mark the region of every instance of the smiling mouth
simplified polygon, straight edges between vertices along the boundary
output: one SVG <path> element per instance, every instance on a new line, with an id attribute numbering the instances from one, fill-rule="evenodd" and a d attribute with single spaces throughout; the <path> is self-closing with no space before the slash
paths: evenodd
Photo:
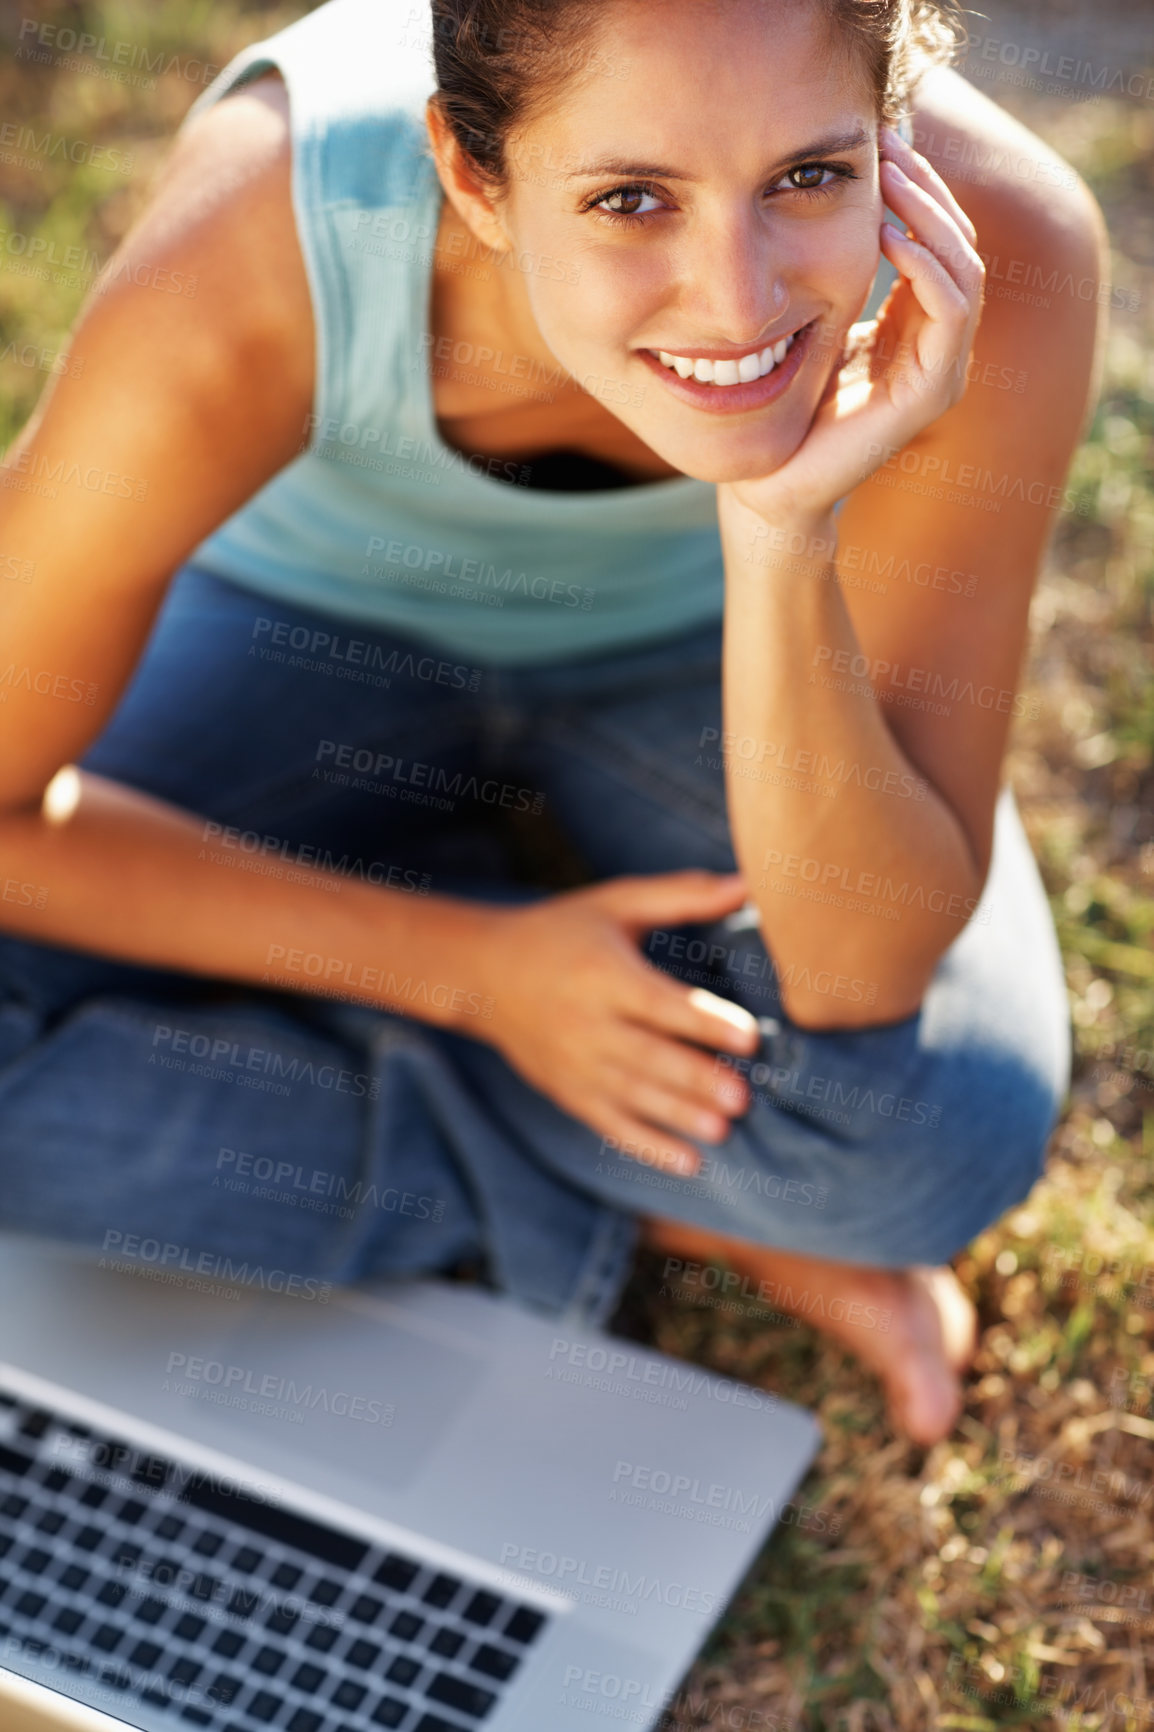
<path id="1" fill-rule="evenodd" d="M 723 388 L 753 383 L 766 376 L 783 363 L 795 340 L 808 327 L 799 327 L 796 331 L 763 348 L 749 351 L 744 355 L 721 359 L 712 359 L 663 351 L 648 351 L 667 369 L 675 372 L 682 379 Z"/>

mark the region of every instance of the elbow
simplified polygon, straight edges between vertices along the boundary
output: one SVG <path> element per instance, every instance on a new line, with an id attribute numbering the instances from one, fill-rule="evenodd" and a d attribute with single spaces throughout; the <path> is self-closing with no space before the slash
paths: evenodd
<path id="1" fill-rule="evenodd" d="M 803 1031 L 816 1033 L 889 1026 L 905 1021 L 918 1014 L 933 974 L 932 967 L 923 978 L 889 979 L 883 984 L 857 976 L 836 975 L 823 992 L 817 976 L 809 987 L 798 990 L 796 986 L 781 990 L 781 1005 L 790 1023 Z M 839 996 L 838 987 L 844 988 L 845 996 Z"/>
<path id="2" fill-rule="evenodd" d="M 917 1016 L 945 951 L 958 935 L 957 922 L 951 922 L 950 931 L 943 933 L 939 927 L 922 937 L 922 945 L 906 954 L 900 952 L 891 929 L 888 944 L 855 951 L 848 945 L 839 946 L 837 964 L 816 969 L 796 962 L 778 970 L 780 1002 L 788 1021 L 807 1033 L 890 1026 Z"/>

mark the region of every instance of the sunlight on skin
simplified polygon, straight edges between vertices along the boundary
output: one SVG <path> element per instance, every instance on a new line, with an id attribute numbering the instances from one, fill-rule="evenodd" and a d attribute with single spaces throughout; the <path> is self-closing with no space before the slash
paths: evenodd
<path id="1" fill-rule="evenodd" d="M 612 382 L 614 413 L 654 451 L 681 472 L 715 483 L 766 474 L 780 466 L 802 442 L 851 326 L 861 314 L 877 271 L 882 210 L 874 103 L 861 71 L 832 47 L 827 31 L 810 7 L 736 0 L 719 15 L 688 0 L 668 0 L 655 33 L 651 8 L 632 0 L 616 1 L 597 21 L 594 46 L 614 64 L 645 64 L 646 78 L 630 77 L 628 105 L 622 103 L 620 81 L 594 73 L 571 79 L 555 101 L 521 127 L 509 146 L 510 181 L 505 195 L 492 201 L 445 187 L 484 245 L 572 262 L 576 281 L 553 282 L 543 273 L 497 271 L 498 316 L 530 346 L 540 339 L 542 361 L 561 362 L 576 379 Z M 758 413 L 707 416 L 678 396 L 652 355 L 763 347 L 816 321 L 811 352 L 789 390 Z M 584 172 L 594 138 L 597 161 L 675 168 L 678 178 Z M 829 163 L 816 186 L 797 185 L 798 164 Z M 856 137 L 861 143 L 815 158 L 815 142 Z M 776 93 L 771 111 L 749 102 L 749 91 L 759 87 Z"/>

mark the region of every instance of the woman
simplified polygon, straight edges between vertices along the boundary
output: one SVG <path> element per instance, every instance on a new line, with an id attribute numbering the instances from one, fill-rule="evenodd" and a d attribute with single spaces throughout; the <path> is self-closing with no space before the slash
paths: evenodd
<path id="1" fill-rule="evenodd" d="M 33 580 L 6 593 L 0 1130 L 5 1226 L 204 1275 L 245 1257 L 315 1284 L 476 1264 L 525 1303 L 605 1318 L 639 1233 L 679 1276 L 719 1254 L 763 1297 L 826 1326 L 881 1374 L 896 1425 L 926 1443 L 953 1425 L 974 1315 L 945 1260 L 1031 1186 L 1066 1082 L 1068 1049 L 1061 970 L 1041 886 L 1000 770 L 1033 580 L 1087 400 L 1095 308 L 1071 292 L 1045 318 L 982 299 L 984 252 L 1096 274 L 1101 235 L 1090 200 L 1048 151 L 943 70 L 949 31 L 925 2 L 434 0 L 435 90 L 423 130 L 407 84 L 413 21 L 364 0 L 335 0 L 226 67 L 189 118 L 148 208 L 77 323 L 73 356 L 9 456 L 2 545 L 33 565 Z M 550 814 L 581 855 L 591 883 L 557 895 L 517 885 L 500 821 L 507 809 Z M 956 165 L 961 198 L 893 129 L 920 76 L 913 124 L 947 172 L 976 141 L 1014 163 L 986 186 Z M 881 256 L 899 279 L 876 329 L 854 332 Z"/>

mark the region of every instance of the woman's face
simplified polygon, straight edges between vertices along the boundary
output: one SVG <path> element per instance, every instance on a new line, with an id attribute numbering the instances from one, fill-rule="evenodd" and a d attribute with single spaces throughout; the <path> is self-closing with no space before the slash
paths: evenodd
<path id="1" fill-rule="evenodd" d="M 832 36 L 816 6 L 794 0 L 609 0 L 594 33 L 571 52 L 574 71 L 557 100 L 508 141 L 509 186 L 498 207 L 543 341 L 574 377 L 667 462 L 696 478 L 720 483 L 769 473 L 793 455 L 806 433 L 850 326 L 861 314 L 878 265 L 882 202 L 878 186 L 877 115 L 864 72 Z M 793 342 L 768 372 L 767 348 Z"/>

